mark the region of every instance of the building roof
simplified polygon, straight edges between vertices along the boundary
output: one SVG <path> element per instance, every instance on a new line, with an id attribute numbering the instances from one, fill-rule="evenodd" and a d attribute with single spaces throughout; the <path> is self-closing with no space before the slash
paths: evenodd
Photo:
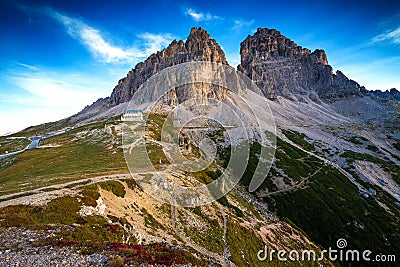
<path id="1" fill-rule="evenodd" d="M 129 113 L 135 113 L 142 112 L 142 110 L 130 109 L 131 110 L 127 110 L 124 112 Z"/>

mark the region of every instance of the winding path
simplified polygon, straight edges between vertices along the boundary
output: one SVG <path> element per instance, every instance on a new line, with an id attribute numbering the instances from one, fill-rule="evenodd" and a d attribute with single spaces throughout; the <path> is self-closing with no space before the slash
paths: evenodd
<path id="1" fill-rule="evenodd" d="M 77 189 L 81 187 L 106 181 L 125 179 L 131 178 L 131 174 L 115 174 L 111 175 L 103 175 L 95 177 L 82 179 L 59 184 L 52 185 L 26 191 L 4 195 L 0 196 L 0 208 L 12 205 L 20 205 L 18 204 L 27 205 L 31 204 L 39 205 L 44 204 L 48 202 L 53 199 L 66 195 L 74 194 L 73 189 Z"/>
<path id="2" fill-rule="evenodd" d="M 362 192 L 366 192 L 366 191 L 356 180 L 353 176 L 341 167 L 336 163 L 332 162 L 331 161 L 316 154 L 307 150 L 306 150 L 292 141 L 283 134 L 282 133 L 281 138 L 282 140 L 299 149 L 306 153 L 319 159 L 325 163 L 326 164 L 330 165 L 338 170 L 344 175 L 356 186 L 358 190 Z"/>
<path id="3" fill-rule="evenodd" d="M 18 151 L 12 152 L 6 154 L 0 155 L 0 159 L 2 159 L 11 156 L 16 155 L 30 149 L 38 148 L 40 140 L 46 138 L 58 135 L 66 132 L 74 128 L 70 127 L 67 127 L 67 128 L 43 134 L 42 135 L 29 137 L 29 139 L 31 142 L 26 148 Z"/>

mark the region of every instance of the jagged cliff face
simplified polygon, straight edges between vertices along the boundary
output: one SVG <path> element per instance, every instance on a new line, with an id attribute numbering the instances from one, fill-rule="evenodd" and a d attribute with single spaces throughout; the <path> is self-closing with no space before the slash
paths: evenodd
<path id="1" fill-rule="evenodd" d="M 145 81 L 154 74 L 163 69 L 181 63 L 192 61 L 210 61 L 224 64 L 228 64 L 224 53 L 221 48 L 214 39 L 211 39 L 210 35 L 204 30 L 201 28 L 192 28 L 190 34 L 185 42 L 175 40 L 166 48 L 161 51 L 151 55 L 148 59 L 136 65 L 136 67 L 128 73 L 126 77 L 120 80 L 114 89 L 109 99 L 109 105 L 114 106 L 130 100 L 135 92 L 140 86 Z"/>
<path id="2" fill-rule="evenodd" d="M 319 104 L 323 102 L 337 105 L 338 113 L 353 114 L 350 103 L 351 99 L 368 98 L 362 101 L 366 102 L 377 101 L 376 106 L 391 105 L 381 101 L 400 100 L 400 93 L 394 89 L 385 92 L 375 91 L 368 91 L 357 83 L 347 78 L 342 72 L 338 71 L 334 74 L 324 51 L 318 49 L 312 52 L 308 49 L 303 48 L 284 36 L 278 31 L 273 29 L 259 28 L 254 35 L 247 37 L 240 46 L 241 62 L 237 69 L 252 79 L 258 86 L 267 98 L 282 96 L 294 100 L 305 102 L 313 101 Z M 185 62 L 196 61 L 209 61 L 228 65 L 225 55 L 218 43 L 202 28 L 192 28 L 186 41 L 174 41 L 166 48 L 161 51 L 151 55 L 143 62 L 137 64 L 118 84 L 113 90 L 111 96 L 97 101 L 72 117 L 72 121 L 81 121 L 98 115 L 105 116 L 113 116 L 121 114 L 125 109 L 121 104 L 129 102 L 136 91 L 151 76 L 165 68 Z M 227 97 L 226 90 L 213 85 L 198 84 L 184 86 L 172 90 L 161 100 L 165 105 L 174 106 L 188 99 L 202 96 L 206 98 L 213 97 L 223 100 Z M 152 92 L 142 98 L 148 100 Z M 376 112 L 370 112 L 372 117 L 376 117 Z M 344 107 L 351 110 L 344 113 Z M 387 110 L 395 110 L 391 106 Z"/>
<path id="3" fill-rule="evenodd" d="M 348 79 L 344 74 L 339 71 L 335 74 L 332 73 L 332 68 L 328 63 L 327 57 L 324 51 L 318 49 L 312 52 L 308 49 L 303 48 L 284 36 L 278 31 L 273 29 L 259 28 L 253 36 L 248 36 L 241 44 L 240 50 L 241 58 L 241 63 L 237 69 L 250 77 L 260 88 L 268 98 L 274 98 L 279 95 L 299 99 L 304 95 L 308 95 L 315 100 L 319 97 L 314 93 L 317 92 L 320 98 L 327 100 L 332 100 L 346 96 L 360 94 L 365 89 L 353 81 Z"/>

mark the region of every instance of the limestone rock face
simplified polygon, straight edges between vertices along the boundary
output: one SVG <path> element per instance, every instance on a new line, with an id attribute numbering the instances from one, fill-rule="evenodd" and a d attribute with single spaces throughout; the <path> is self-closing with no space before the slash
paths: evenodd
<path id="1" fill-rule="evenodd" d="M 333 73 L 324 50 L 317 49 L 314 51 L 301 47 L 275 29 L 259 28 L 253 35 L 249 35 L 240 45 L 241 63 L 237 69 L 254 81 L 267 98 L 274 98 L 280 96 L 305 103 L 311 101 L 319 104 L 323 103 L 348 102 L 355 98 L 371 97 L 381 102 L 385 101 L 389 103 L 400 99 L 400 93 L 395 88 L 385 92 L 377 91 L 368 91 L 356 82 L 349 79 L 340 71 Z M 153 75 L 166 68 L 183 63 L 193 61 L 208 61 L 228 65 L 225 55 L 218 43 L 202 28 L 192 28 L 186 41 L 175 40 L 166 48 L 149 56 L 146 60 L 137 64 L 134 69 L 130 70 L 126 77 L 122 78 L 114 88 L 110 97 L 98 100 L 72 117 L 73 121 L 82 121 L 90 117 L 95 117 L 99 114 L 106 114 L 103 116 L 113 116 L 121 114 L 126 107 L 122 107 L 122 102 L 126 106 L 140 86 Z M 188 99 L 195 98 L 215 98 L 222 100 L 227 98 L 227 90 L 216 85 L 202 84 L 188 84 L 174 89 L 163 97 L 162 103 L 171 106 L 177 105 Z M 150 89 L 139 94 L 144 103 L 149 103 L 157 89 Z M 348 105 L 344 104 L 340 107 Z"/>
<path id="2" fill-rule="evenodd" d="M 161 51 L 151 55 L 143 62 L 138 63 L 135 68 L 129 71 L 126 77 L 120 79 L 109 97 L 99 99 L 91 105 L 87 106 L 77 114 L 73 116 L 73 120 L 82 120 L 86 118 L 103 112 L 121 104 L 130 101 L 133 95 L 140 86 L 150 77 L 161 70 L 181 63 L 193 61 L 209 61 L 228 65 L 224 52 L 215 40 L 211 38 L 207 31 L 199 27 L 200 28 L 192 28 L 190 33 L 186 41 L 178 40 L 173 40 L 169 46 Z M 176 103 L 180 102 L 179 95 L 186 95 L 186 97 L 191 97 L 183 91 L 194 89 L 188 87 L 179 94 L 175 93 L 171 94 L 171 99 L 164 99 L 164 103 Z M 205 86 L 199 88 L 206 93 L 212 89 Z"/>
<path id="3" fill-rule="evenodd" d="M 119 80 L 118 84 L 114 89 L 110 97 L 109 102 L 111 107 L 130 100 L 137 89 L 145 81 L 154 74 L 163 69 L 181 63 L 192 61 L 210 61 L 224 64 L 228 64 L 224 53 L 221 48 L 214 39 L 211 39 L 210 35 L 204 30 L 201 28 L 192 28 L 186 42 L 174 40 L 169 46 L 161 51 L 151 55 L 143 62 L 137 64 L 135 68 L 130 71 L 125 78 Z"/>
<path id="4" fill-rule="evenodd" d="M 318 93 L 320 98 L 328 101 L 347 96 L 360 94 L 366 90 L 355 82 L 347 78 L 344 74 L 339 71 L 335 74 L 332 73 L 332 68 L 328 63 L 327 57 L 324 51 L 317 49 L 312 52 L 309 49 L 303 48 L 284 36 L 278 31 L 274 29 L 259 28 L 253 36 L 248 36 L 240 45 L 241 63 L 237 69 L 241 71 L 251 78 L 260 88 L 266 97 L 270 98 L 274 98 L 279 95 L 291 98 L 308 94 L 313 91 Z"/>

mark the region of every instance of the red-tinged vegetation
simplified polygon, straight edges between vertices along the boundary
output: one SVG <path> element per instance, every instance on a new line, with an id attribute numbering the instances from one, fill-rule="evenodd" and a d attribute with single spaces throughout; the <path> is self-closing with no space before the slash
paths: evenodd
<path id="1" fill-rule="evenodd" d="M 156 244 L 152 245 L 145 246 L 139 245 L 133 245 L 121 243 L 112 242 L 109 247 L 114 250 L 124 252 L 128 251 L 133 252 L 126 255 L 125 260 L 130 260 L 136 262 L 145 262 L 151 264 L 162 264 L 168 266 L 174 264 L 185 264 L 185 262 L 180 258 L 179 253 L 180 251 L 176 250 L 172 250 L 164 246 L 160 246 Z"/>

